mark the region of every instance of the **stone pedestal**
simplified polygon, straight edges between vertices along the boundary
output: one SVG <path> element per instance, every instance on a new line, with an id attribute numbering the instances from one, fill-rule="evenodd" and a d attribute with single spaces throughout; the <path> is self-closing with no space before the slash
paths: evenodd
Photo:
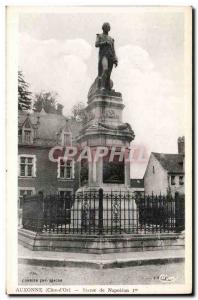
<path id="1" fill-rule="evenodd" d="M 78 190 L 76 196 L 82 192 L 86 193 L 92 190 L 98 191 L 102 187 L 104 194 L 119 191 L 123 193 L 128 191 L 130 187 L 130 163 L 129 159 L 130 143 L 134 138 L 134 133 L 131 127 L 128 123 L 123 123 L 122 118 L 122 112 L 124 108 L 122 97 L 120 93 L 106 93 L 100 90 L 88 97 L 88 104 L 86 108 L 86 114 L 87 118 L 83 128 L 78 137 L 77 140 L 81 148 L 89 148 L 92 159 L 88 163 L 88 178 L 87 183 L 81 186 Z M 115 203 L 111 201 L 111 208 L 107 198 L 104 197 L 103 202 L 103 220 L 108 219 L 110 223 L 114 222 L 112 218 L 116 217 L 116 209 L 121 211 L 119 218 L 124 219 L 122 215 L 124 203 L 121 202 L 118 209 Z M 108 156 L 111 151 L 122 152 L 123 150 L 123 161 L 119 162 L 115 161 L 109 164 Z M 98 200 L 89 199 L 88 205 L 94 207 L 94 221 L 97 227 L 99 220 L 98 211 L 99 209 Z M 103 157 L 97 157 L 98 146 L 106 148 L 108 152 L 107 159 Z M 78 227 L 82 225 L 82 221 L 83 215 L 74 216 L 78 223 Z M 78 201 L 74 204 L 80 206 L 80 211 L 84 211 L 84 203 Z M 88 206 L 86 218 L 91 219 L 90 215 L 92 211 Z M 136 204 L 134 199 L 133 204 L 134 211 L 132 210 L 132 214 L 136 209 Z M 108 226 L 104 220 L 103 226 Z M 126 217 L 126 223 L 128 218 Z"/>
<path id="2" fill-rule="evenodd" d="M 134 138 L 134 133 L 129 124 L 122 121 L 122 113 L 124 106 L 122 98 L 120 93 L 116 93 L 108 94 L 102 91 L 98 91 L 88 99 L 88 104 L 86 108 L 86 113 L 87 119 L 81 132 L 77 140 L 81 147 L 82 148 L 87 146 L 91 149 L 92 159 L 88 164 L 88 181 L 87 188 L 102 188 L 105 190 L 113 190 L 118 189 L 125 190 L 129 188 L 130 184 L 130 163 L 128 160 L 130 148 L 130 143 Z M 104 160 L 102 157 L 95 160 L 94 157 L 98 147 L 108 147 L 110 152 L 113 148 L 117 151 L 121 150 L 124 151 L 124 180 L 113 181 L 109 180 L 104 181 L 103 174 L 104 164 Z"/>

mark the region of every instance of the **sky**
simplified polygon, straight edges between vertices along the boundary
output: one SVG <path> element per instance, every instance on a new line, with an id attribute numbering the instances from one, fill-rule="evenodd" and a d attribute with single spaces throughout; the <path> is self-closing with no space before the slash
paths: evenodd
<path id="1" fill-rule="evenodd" d="M 115 90 L 121 92 L 125 106 L 123 113 L 123 121 L 130 123 L 135 133 L 134 146 L 145 150 L 147 160 L 150 152 L 177 153 L 177 137 L 184 135 L 184 16 L 182 12 L 158 10 L 132 9 L 123 10 L 113 8 L 91 12 L 85 9 L 79 10 L 75 13 L 63 9 L 60 13 L 46 13 L 42 10 L 38 13 L 28 13 L 20 14 L 19 23 L 19 68 L 23 71 L 26 81 L 30 83 L 31 92 L 50 91 L 56 91 L 59 95 L 58 101 L 64 105 L 64 114 L 69 116 L 73 105 L 79 102 L 87 103 L 87 94 L 90 87 L 97 75 L 98 50 L 95 46 L 96 34 L 102 32 L 101 27 L 104 22 L 110 22 L 111 26 L 110 34 L 115 40 L 115 47 L 119 62 L 117 68 L 112 70 L 112 78 Z M 147 161 L 143 163 L 135 162 L 132 169 L 132 177 L 143 177 Z"/>

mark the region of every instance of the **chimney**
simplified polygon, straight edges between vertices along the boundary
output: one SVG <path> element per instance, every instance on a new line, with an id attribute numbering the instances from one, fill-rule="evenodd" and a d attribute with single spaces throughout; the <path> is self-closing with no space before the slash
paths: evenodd
<path id="1" fill-rule="evenodd" d="M 62 115 L 63 108 L 64 106 L 58 103 L 57 106 L 57 114 Z"/>
<path id="2" fill-rule="evenodd" d="M 180 137 L 178 139 L 178 154 L 185 154 L 185 140 L 184 136 Z"/>

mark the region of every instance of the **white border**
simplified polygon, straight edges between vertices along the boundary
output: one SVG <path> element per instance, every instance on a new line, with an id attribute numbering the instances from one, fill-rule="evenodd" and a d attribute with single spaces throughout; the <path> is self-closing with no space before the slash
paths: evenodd
<path id="1" fill-rule="evenodd" d="M 120 1 L 107 1 L 101 0 L 99 1 L 95 1 L 95 5 L 134 5 L 192 5 L 197 9 L 197 0 L 191 1 L 187 0 L 183 1 L 171 0 L 146 1 L 139 0 L 129 1 L 124 0 Z M 3 0 L 1 6 L 0 23 L 1 21 L 1 34 L 3 31 L 3 39 L 2 37 L 3 42 L 0 44 L 2 57 L 3 55 L 3 61 L 1 58 L 1 70 L 5 69 L 4 68 L 5 60 L 4 37 L 5 37 L 4 30 L 5 26 L 4 21 L 5 23 L 4 12 L 4 5 L 41 5 L 41 1 L 37 0 L 27 2 L 27 0 L 20 1 L 14 0 L 7 1 Z M 75 5 L 79 4 L 82 5 L 84 4 L 89 5 L 93 5 L 92 1 L 85 1 L 75 0 L 71 1 L 61 0 L 55 0 L 48 1 L 44 4 L 51 5 L 67 5 L 65 4 Z M 3 137 L 5 133 L 4 126 L 4 122 L 5 102 L 1 103 L 1 107 L 2 119 L 1 117 L 2 126 L 0 126 L 3 134 L 1 136 Z M 1 237 L 4 239 L 5 234 L 4 229 L 5 229 L 4 222 L 5 218 L 4 217 L 4 211 L 3 206 L 1 210 L 2 214 L 1 222 L 3 219 L 3 226 L 0 226 L 2 232 Z M 2 191 L 5 191 L 4 184 L 4 177 L 5 163 L 3 159 L 2 163 L 1 182 L 2 184 L 3 182 Z M 2 95 L 1 99 L 4 99 L 5 92 L 4 91 L 4 85 L 5 79 L 0 80 L 2 87 Z M 5 148 L 1 147 L 1 157 L 5 157 L 4 154 Z M 4 290 L 4 282 L 1 279 L 1 284 L 3 287 L 0 291 Z M 1 299 L 5 297 L 4 293 L 3 291 Z M 198 183 L 196 178 L 196 180 L 195 187 Z M 1 255 L 3 249 L 1 246 Z M 196 170 L 197 168 L 197 162 L 196 164 Z M 197 105 L 196 108 L 196 113 L 197 111 Z M 12 132 L 13 136 L 15 134 Z M 3 272 L 0 273 L 3 275 Z M 196 33 L 197 36 L 197 30 Z M 159 291 L 160 293 L 160 288 Z"/>

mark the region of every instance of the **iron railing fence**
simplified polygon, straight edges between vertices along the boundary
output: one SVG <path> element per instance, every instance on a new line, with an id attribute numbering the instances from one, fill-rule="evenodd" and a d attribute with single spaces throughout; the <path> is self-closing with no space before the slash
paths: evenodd
<path id="1" fill-rule="evenodd" d="M 138 195 L 131 192 L 115 191 L 106 192 L 101 189 L 98 191 L 93 191 L 79 192 L 74 195 L 61 196 L 56 194 L 44 196 L 42 194 L 24 197 L 22 207 L 23 207 L 22 220 L 23 228 L 31 230 L 35 232 L 43 232 L 69 234 L 87 234 L 89 235 L 98 234 L 102 235 L 107 234 L 139 234 L 160 233 L 179 232 L 184 230 L 185 219 L 184 216 L 185 206 L 184 195 L 176 194 L 174 198 L 170 196 Z"/>

